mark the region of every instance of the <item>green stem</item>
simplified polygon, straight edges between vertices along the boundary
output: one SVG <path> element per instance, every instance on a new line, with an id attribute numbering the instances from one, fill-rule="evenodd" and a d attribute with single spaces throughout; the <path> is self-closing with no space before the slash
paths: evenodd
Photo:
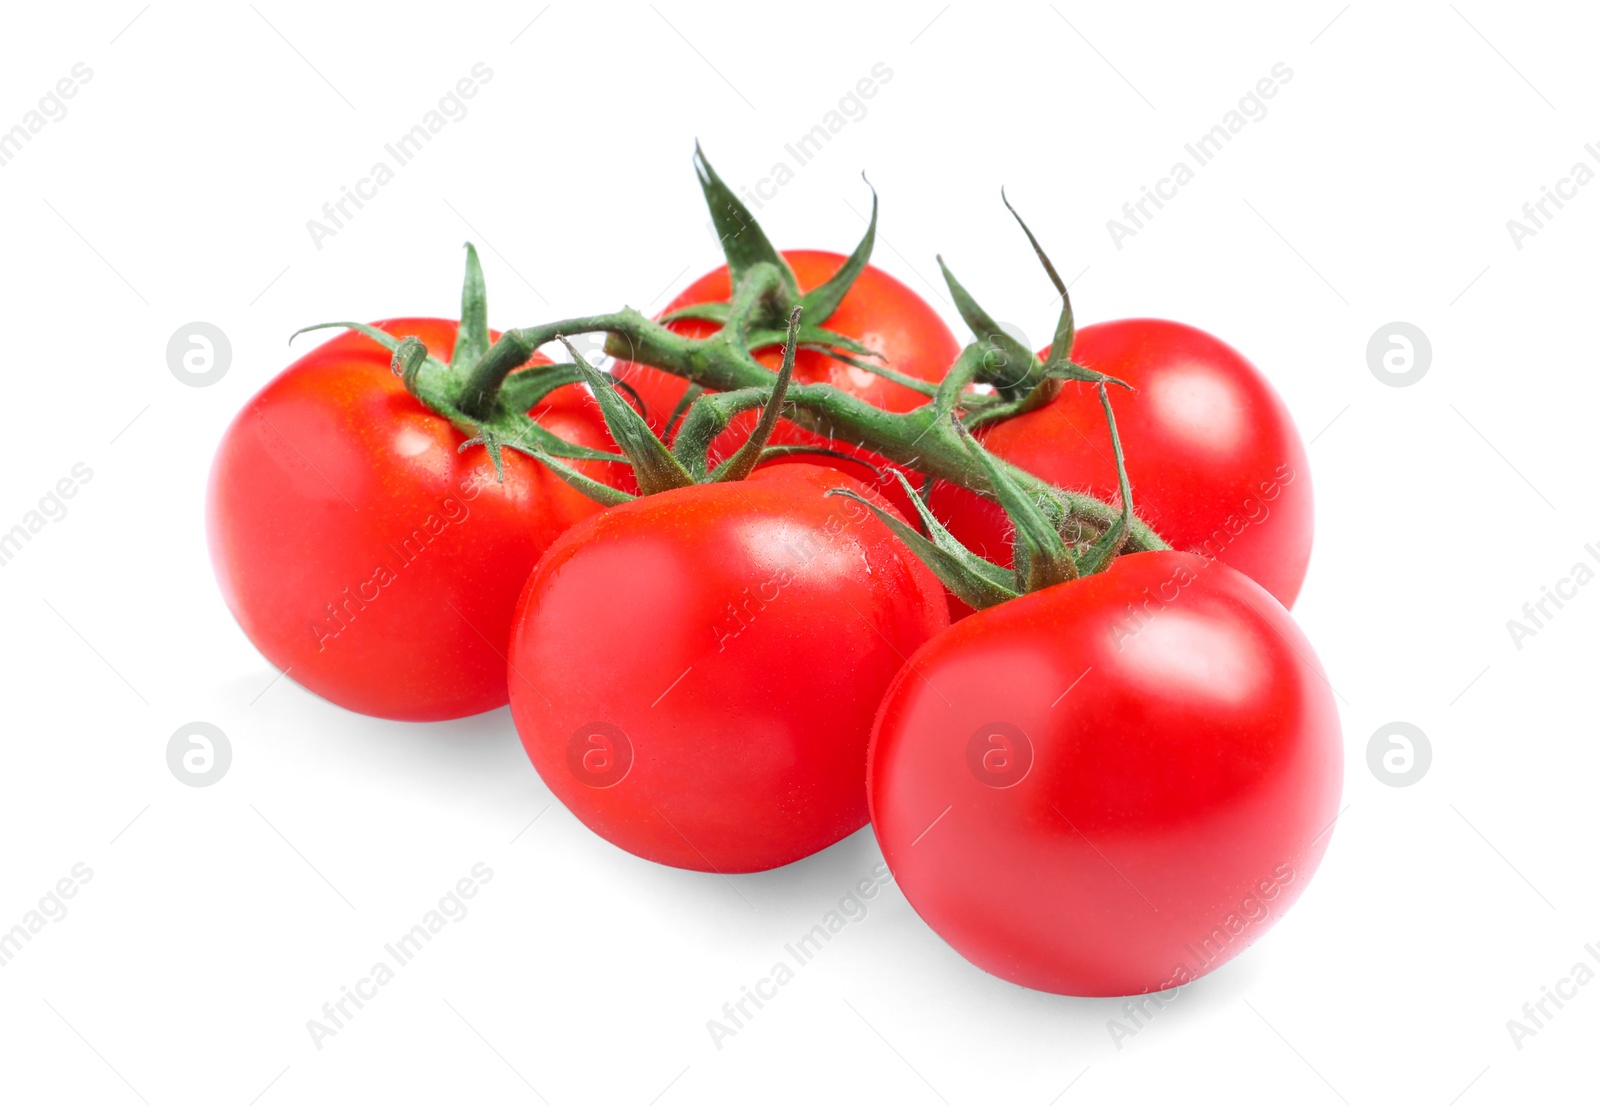
<path id="1" fill-rule="evenodd" d="M 569 337 L 588 333 L 613 331 L 612 323 L 630 315 L 637 316 L 631 309 L 616 314 L 574 318 L 538 326 L 505 332 L 469 372 L 453 407 L 476 419 L 489 420 L 499 409 L 500 389 L 508 377 L 526 363 L 540 347 L 562 336 Z"/>
<path id="2" fill-rule="evenodd" d="M 561 335 L 606 333 L 608 351 L 684 378 L 706 389 L 724 392 L 754 387 L 773 389 L 778 377 L 755 359 L 735 337 L 747 333 L 749 319 L 784 295 L 784 276 L 776 267 L 759 263 L 748 268 L 735 290 L 729 324 L 706 338 L 685 337 L 632 309 L 506 331 L 469 374 L 455 407 L 492 429 L 502 421 L 527 424 L 527 416 L 504 411 L 500 397 L 501 386 L 539 347 Z M 831 439 L 858 444 L 897 463 L 994 499 L 996 495 L 985 467 L 965 448 L 946 412 L 935 401 L 904 413 L 888 412 L 828 384 L 794 382 L 788 388 L 784 404 L 791 421 Z M 992 463 L 1037 501 L 1048 519 L 1059 528 L 1073 522 L 1100 534 L 1117 525 L 1122 511 L 1086 494 L 1059 488 L 997 457 Z M 1160 550 L 1169 546 L 1148 525 L 1135 519 L 1131 526 L 1126 550 Z M 502 436 L 513 449 L 522 436 L 511 434 Z"/>

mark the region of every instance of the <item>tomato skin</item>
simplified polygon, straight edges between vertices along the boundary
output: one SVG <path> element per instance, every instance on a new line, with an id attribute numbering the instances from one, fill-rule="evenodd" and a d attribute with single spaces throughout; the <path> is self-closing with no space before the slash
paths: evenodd
<path id="1" fill-rule="evenodd" d="M 804 321 L 859 340 L 882 354 L 887 365 L 914 378 L 936 384 L 949 369 L 962 348 L 943 320 L 923 299 L 897 279 L 868 264 L 828 321 Z M 915 391 L 815 351 L 801 350 L 797 354 L 793 380 L 804 383 L 827 382 L 862 400 L 892 412 L 907 412 L 928 399 Z M 660 433 L 687 388 L 686 380 L 649 366 L 623 361 L 613 371 L 643 398 L 651 425 Z M 827 281 L 846 260 L 844 255 L 822 250 L 794 250 L 780 252 L 793 270 L 802 294 Z M 727 266 L 709 272 L 690 285 L 663 309 L 664 314 L 689 305 L 724 302 L 732 296 Z M 889 464 L 870 452 L 781 421 L 770 442 L 774 444 L 812 444 L 851 454 L 883 470 Z M 756 424 L 756 413 L 738 416 L 713 444 L 711 455 L 714 463 L 731 455 Z M 860 480 L 871 483 L 904 513 L 913 513 L 893 479 L 878 484 L 870 467 L 827 461 Z M 677 333 L 697 338 L 714 333 L 718 325 L 685 319 L 667 325 Z M 781 345 L 756 351 L 758 361 L 776 371 L 782 361 Z M 909 471 L 915 486 L 920 480 Z"/>
<path id="2" fill-rule="evenodd" d="M 1313 540 L 1312 484 L 1304 447 L 1284 404 L 1262 374 L 1233 348 L 1197 328 L 1162 319 L 1127 319 L 1086 326 L 1075 334 L 1073 360 L 1131 384 L 1133 392 L 1112 387 L 1111 396 L 1137 511 L 1173 548 L 1207 553 L 1256 580 L 1286 607 L 1292 606 L 1304 580 Z M 1050 405 L 986 429 L 978 436 L 991 451 L 1050 482 L 1120 504 L 1113 452 L 1099 398 L 1093 385 L 1068 382 Z M 955 536 L 986 557 L 1010 566 L 1010 527 L 997 505 L 942 482 L 929 503 Z"/>
<path id="3" fill-rule="evenodd" d="M 875 725 L 867 776 L 873 823 L 892 873 L 919 915 L 965 958 L 994 975 L 1037 990 L 1085 996 L 1117 996 L 1171 989 L 1215 968 L 1254 942 L 1302 893 L 1324 852 L 1341 793 L 1342 755 L 1338 714 L 1309 644 L 1286 611 L 1260 586 L 1224 565 L 1186 552 L 1123 555 L 1109 570 L 980 611 L 923 646 L 888 690 Z"/>
<path id="4" fill-rule="evenodd" d="M 225 600 L 244 632 L 271 663 L 310 691 L 355 712 L 399 720 L 443 720 L 484 712 L 508 701 L 503 650 L 519 588 L 542 551 L 568 526 L 600 508 L 530 459 L 507 449 L 503 486 L 483 450 L 457 451 L 465 436 L 406 392 L 383 347 L 348 331 L 299 358 L 251 399 L 225 432 L 213 463 L 207 495 L 207 531 L 214 569 Z M 563 387 L 533 414 L 550 430 L 582 445 L 615 450 L 591 398 L 574 387 Z M 434 356 L 448 361 L 457 329 L 453 321 L 403 317 L 374 325 L 398 336 L 417 335 Z M 579 464 L 600 480 L 621 481 L 621 467 L 591 462 Z"/>
<path id="5" fill-rule="evenodd" d="M 670 866 L 727 873 L 769 870 L 816 852 L 866 824 L 865 749 L 881 694 L 913 650 L 948 625 L 942 588 L 932 574 L 857 502 L 822 495 L 832 487 L 866 488 L 832 468 L 789 463 L 759 470 L 748 481 L 676 489 L 608 510 L 579 524 L 553 544 L 528 580 L 512 631 L 509 662 L 513 716 L 524 746 L 546 785 L 584 824 L 625 851 Z"/>

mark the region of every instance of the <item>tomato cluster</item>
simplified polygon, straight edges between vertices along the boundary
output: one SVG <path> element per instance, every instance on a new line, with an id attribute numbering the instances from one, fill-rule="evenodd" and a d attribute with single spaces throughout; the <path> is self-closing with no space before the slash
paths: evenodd
<path id="1" fill-rule="evenodd" d="M 475 252 L 470 254 L 461 322 L 404 317 L 356 326 L 301 358 L 260 390 L 224 434 L 209 483 L 208 533 L 221 592 L 248 638 L 289 678 L 343 708 L 404 721 L 448 720 L 509 704 L 517 733 L 544 783 L 579 820 L 620 849 L 671 867 L 727 873 L 767 870 L 807 857 L 870 823 L 899 886 L 921 917 L 969 961 L 1015 983 L 1060 994 L 1111 995 L 1171 989 L 1235 956 L 1293 904 L 1321 859 L 1339 802 L 1342 768 L 1338 716 L 1313 650 L 1288 613 L 1304 579 L 1313 535 L 1310 475 L 1297 430 L 1269 381 L 1234 349 L 1193 326 L 1141 318 L 1074 329 L 1067 304 L 1053 346 L 1035 356 L 1004 336 L 951 277 L 952 294 L 978 340 L 964 349 L 926 301 L 867 261 L 873 230 L 854 255 L 775 250 L 702 160 L 700 172 L 729 263 L 691 284 L 656 323 L 626 312 L 499 334 L 488 331 Z M 603 333 L 618 362 L 603 375 L 577 354 L 555 363 L 538 349 L 579 330 Z"/>

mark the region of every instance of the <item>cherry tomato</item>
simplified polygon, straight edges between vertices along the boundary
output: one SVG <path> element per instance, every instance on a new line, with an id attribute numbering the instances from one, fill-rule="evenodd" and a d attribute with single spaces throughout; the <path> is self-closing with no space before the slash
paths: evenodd
<path id="1" fill-rule="evenodd" d="M 338 705 L 361 713 L 402 720 L 445 720 L 485 711 L 507 703 L 504 649 L 518 592 L 539 555 L 570 524 L 600 509 L 533 460 L 506 449 L 502 485 L 482 448 L 457 453 L 466 436 L 411 396 L 390 369 L 390 353 L 368 338 L 350 331 L 316 348 L 274 378 L 246 406 L 223 435 L 212 469 L 207 498 L 208 534 L 213 565 L 226 602 L 251 642 L 289 678 Z M 552 432 L 580 445 L 615 451 L 591 397 L 572 385 L 552 393 L 533 415 Z M 396 336 L 417 335 L 437 359 L 449 360 L 457 324 L 437 319 L 392 319 L 374 325 Z M 578 464 L 596 479 L 622 482 L 624 467 L 593 461 Z"/>
<path id="2" fill-rule="evenodd" d="M 702 871 L 747 872 L 777 867 L 818 851 L 866 824 L 865 761 L 872 718 L 886 687 L 912 651 L 949 624 L 942 588 L 933 575 L 861 504 L 823 493 L 837 487 L 868 490 L 835 469 L 797 463 L 758 469 L 747 481 L 680 488 L 612 508 L 577 525 L 554 543 L 529 578 L 510 638 L 511 710 L 526 750 L 550 790 L 585 824 L 618 847 L 655 862 Z"/>
<path id="3" fill-rule="evenodd" d="M 828 321 L 806 321 L 858 340 L 882 354 L 886 366 L 933 384 L 942 378 L 960 352 L 960 344 L 936 312 L 918 295 L 892 276 L 868 264 Z M 895 412 L 909 411 L 929 398 L 898 384 L 810 349 L 798 351 L 793 380 L 804 383 L 827 382 L 878 407 Z M 646 365 L 623 362 L 613 372 L 637 391 L 657 432 L 662 431 L 686 389 L 685 380 Z M 905 513 L 911 511 L 895 481 L 875 482 L 871 467 L 886 468 L 887 462 L 852 444 L 833 441 L 784 420 L 775 431 L 770 443 L 821 445 L 865 460 L 867 467 L 829 461 L 864 481 L 870 481 Z M 843 254 L 817 250 L 781 251 L 794 273 L 802 293 L 830 279 L 845 261 Z M 691 305 L 727 301 L 732 295 L 728 269 L 723 266 L 701 277 L 670 302 L 662 314 Z M 757 414 L 751 412 L 735 419 L 712 446 L 713 463 L 733 453 L 755 425 Z M 676 333 L 704 337 L 717 329 L 712 323 L 684 320 L 669 325 Z M 757 360 L 776 371 L 782 359 L 781 345 L 756 351 Z"/>
<path id="4" fill-rule="evenodd" d="M 1304 447 L 1284 404 L 1262 374 L 1234 349 L 1199 329 L 1160 319 L 1128 319 L 1086 326 L 1075 334 L 1073 360 L 1131 384 L 1133 392 L 1113 388 L 1112 398 L 1137 512 L 1176 549 L 1203 552 L 1252 577 L 1287 607 L 1292 606 L 1304 579 L 1312 545 L 1313 517 L 1311 480 Z M 982 431 L 979 437 L 992 452 L 1048 481 L 1117 503 L 1118 483 L 1106 423 L 1093 385 L 1066 382 L 1051 404 Z M 1010 565 L 1010 526 L 996 504 L 941 482 L 929 502 L 954 535 L 986 558 Z"/>
<path id="5" fill-rule="evenodd" d="M 1342 755 L 1337 709 L 1310 645 L 1286 611 L 1260 586 L 1224 565 L 1187 552 L 1151 552 L 1122 556 L 1105 572 L 1033 593 L 972 615 L 922 647 L 888 689 L 875 726 L 867 777 L 872 820 L 892 873 L 919 915 L 960 954 L 986 971 L 1023 986 L 1066 995 L 1115 996 L 1174 989 L 1228 961 L 1261 936 L 1304 891 L 1326 848 L 1341 791 Z"/>

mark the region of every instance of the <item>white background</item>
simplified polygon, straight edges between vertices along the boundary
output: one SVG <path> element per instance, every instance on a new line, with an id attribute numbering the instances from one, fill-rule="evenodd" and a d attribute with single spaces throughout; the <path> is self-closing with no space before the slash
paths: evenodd
<path id="1" fill-rule="evenodd" d="M 0 782 L 0 930 L 11 927 L 80 860 L 94 877 L 0 975 L 0 1102 L 17 1106 L 639 1105 L 1488 1106 L 1555 1102 L 1592 1087 L 1600 985 L 1589 985 L 1518 1049 L 1505 1024 L 1600 942 L 1593 681 L 1600 586 L 1587 587 L 1519 650 L 1505 625 L 1600 541 L 1594 498 L 1596 183 L 1518 248 L 1505 226 L 1600 141 L 1592 14 L 1539 4 L 1096 5 L 723 5 L 438 4 L 130 3 L 8 6 L 1 29 L 0 130 L 12 126 L 79 61 L 94 77 L 0 173 L 0 300 L 8 327 L 0 530 L 11 527 L 80 460 L 94 478 L 0 575 L 6 762 Z M 1318 502 L 1318 546 L 1296 611 L 1338 691 L 1347 752 L 1346 807 L 1319 875 L 1291 914 L 1253 950 L 1192 988 L 1119 1048 L 1106 1031 L 1121 1001 L 1051 997 L 988 978 L 946 948 L 890 888 L 740 1033 L 716 1048 L 705 1026 L 880 861 L 869 831 L 781 872 L 731 879 L 675 872 L 620 854 L 551 802 L 502 711 L 460 722 L 410 726 L 353 716 L 280 679 L 237 630 L 214 587 L 203 542 L 202 485 L 224 422 L 289 359 L 288 333 L 320 319 L 454 313 L 464 239 L 482 247 L 497 327 L 631 305 L 650 311 L 718 259 L 688 160 L 696 135 L 730 183 L 753 185 L 879 61 L 893 79 L 759 214 L 778 245 L 849 249 L 863 229 L 865 169 L 884 200 L 877 264 L 917 288 L 966 336 L 936 280 L 939 250 L 990 310 L 1041 343 L 1053 321 L 1051 290 L 998 200 L 1003 183 L 1073 282 L 1080 323 L 1146 313 L 1200 324 L 1244 350 L 1278 385 L 1308 442 Z M 320 1050 L 305 1027 L 479 860 L 495 872 L 469 910 Z M 305 225 L 480 60 L 494 76 L 456 122 L 320 250 Z M 1117 249 L 1105 225 L 1280 61 L 1294 78 L 1155 220 Z M 1391 320 L 1415 323 L 1432 339 L 1433 365 L 1417 385 L 1394 389 L 1368 370 L 1367 340 Z M 167 738 L 195 719 L 221 727 L 235 752 L 226 778 L 197 790 L 168 772 Z M 198 319 L 230 336 L 232 368 L 211 388 L 182 385 L 165 364 L 169 336 Z M 1388 787 L 1367 768 L 1368 737 L 1396 719 L 1427 733 L 1433 764 L 1416 786 Z"/>

